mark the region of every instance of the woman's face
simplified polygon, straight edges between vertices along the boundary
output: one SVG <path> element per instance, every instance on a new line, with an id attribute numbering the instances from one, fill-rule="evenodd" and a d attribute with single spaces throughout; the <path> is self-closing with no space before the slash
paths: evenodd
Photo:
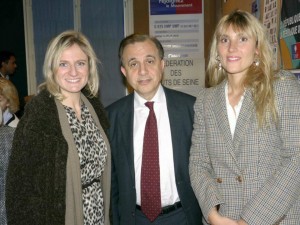
<path id="1" fill-rule="evenodd" d="M 9 106 L 9 100 L 2 95 L 0 93 L 0 107 L 3 113 Z"/>
<path id="2" fill-rule="evenodd" d="M 55 76 L 56 81 L 60 87 L 62 94 L 67 98 L 73 95 L 78 95 L 80 92 L 86 85 L 88 81 L 89 74 L 89 70 L 88 57 L 81 49 L 77 44 L 75 44 L 68 48 L 63 51 L 59 62 L 59 66 Z"/>
<path id="3" fill-rule="evenodd" d="M 253 64 L 255 56 L 258 52 L 256 46 L 256 41 L 254 37 L 252 37 L 241 31 L 234 31 L 231 25 L 220 37 L 217 44 L 217 48 L 220 59 L 221 64 L 224 69 L 228 74 L 228 76 L 238 76 L 243 77 L 246 73 L 251 65 Z"/>

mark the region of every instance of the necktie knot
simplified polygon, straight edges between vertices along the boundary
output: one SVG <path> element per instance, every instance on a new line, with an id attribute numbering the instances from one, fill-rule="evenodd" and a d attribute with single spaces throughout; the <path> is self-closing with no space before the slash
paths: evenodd
<path id="1" fill-rule="evenodd" d="M 149 101 L 144 104 L 151 110 L 149 111 L 153 110 L 154 101 L 153 103 L 153 101 Z"/>

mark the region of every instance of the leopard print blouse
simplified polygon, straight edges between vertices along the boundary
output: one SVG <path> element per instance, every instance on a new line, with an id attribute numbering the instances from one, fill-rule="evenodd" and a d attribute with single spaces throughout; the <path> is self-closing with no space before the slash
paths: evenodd
<path id="1" fill-rule="evenodd" d="M 102 176 L 106 160 L 107 152 L 107 147 L 100 132 L 93 119 L 87 107 L 83 104 L 81 107 L 81 121 L 77 118 L 74 110 L 64 105 L 70 126 L 78 152 L 80 163 L 82 187 L 83 208 L 84 220 L 84 225 L 104 225 L 104 203 L 101 182 L 101 176 Z"/>

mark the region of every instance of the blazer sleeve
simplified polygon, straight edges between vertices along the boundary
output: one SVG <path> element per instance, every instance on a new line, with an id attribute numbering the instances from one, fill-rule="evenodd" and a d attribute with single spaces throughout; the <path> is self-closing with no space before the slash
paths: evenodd
<path id="1" fill-rule="evenodd" d="M 275 224 L 282 219 L 299 199 L 300 193 L 300 141 L 299 137 L 300 131 L 300 85 L 292 75 L 282 77 L 276 82 L 274 91 L 275 91 L 278 110 L 278 130 L 281 140 L 282 146 L 281 150 L 282 164 L 274 172 L 272 176 L 264 183 L 262 187 L 250 201 L 245 206 L 241 215 L 242 218 L 250 224 Z"/>
<path id="2" fill-rule="evenodd" d="M 212 179 L 213 170 L 208 153 L 206 147 L 206 129 L 204 120 L 205 114 L 203 106 L 208 89 L 202 89 L 197 97 L 196 102 L 194 106 L 195 113 L 194 120 L 194 128 L 192 136 L 192 142 L 190 154 L 189 170 L 191 182 L 192 187 L 198 200 L 200 206 L 204 217 L 207 221 L 208 215 L 212 208 L 224 202 L 222 196 L 217 187 L 213 178 Z"/>

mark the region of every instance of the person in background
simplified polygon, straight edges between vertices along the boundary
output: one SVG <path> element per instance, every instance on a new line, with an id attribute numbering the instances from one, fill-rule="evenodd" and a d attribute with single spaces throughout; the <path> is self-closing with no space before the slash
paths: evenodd
<path id="1" fill-rule="evenodd" d="M 15 71 L 17 67 L 15 54 L 9 51 L 3 50 L 4 51 L 0 51 L 0 75 L 1 77 L 6 79 L 10 79 L 10 75 L 14 74 Z"/>
<path id="2" fill-rule="evenodd" d="M 0 108 L 0 127 L 3 126 L 3 113 L 1 107 Z"/>
<path id="3" fill-rule="evenodd" d="M 56 224 L 85 225 L 90 224 L 109 225 L 110 193 L 110 177 L 111 173 L 110 166 L 110 146 L 105 132 L 108 127 L 108 121 L 102 105 L 98 96 L 99 86 L 99 78 L 97 66 L 98 61 L 94 51 L 88 40 L 82 33 L 74 31 L 66 31 L 57 35 L 49 44 L 46 52 L 43 69 L 45 81 L 40 87 L 40 92 L 28 102 L 24 113 L 15 132 L 7 176 L 6 197 L 7 220 L 9 225 L 19 224 L 44 225 Z"/>
<path id="4" fill-rule="evenodd" d="M 293 74 L 286 71 L 276 71 L 273 67 L 273 52 L 264 27 L 254 16 L 247 12 L 237 10 L 223 17 L 217 25 L 212 41 L 207 72 L 209 79 L 210 88 L 200 90 L 195 105 L 195 116 L 190 159 L 190 169 L 191 183 L 202 210 L 205 224 L 271 225 L 300 224 L 300 143 L 299 139 L 300 127 L 300 85 Z"/>
<path id="5" fill-rule="evenodd" d="M 146 224 L 183 225 L 200 225 L 202 215 L 190 183 L 188 168 L 189 153 L 191 142 L 192 127 L 194 113 L 193 108 L 195 97 L 162 86 L 161 82 L 164 69 L 164 51 L 162 45 L 156 38 L 145 35 L 134 34 L 122 39 L 119 48 L 119 54 L 121 65 L 121 71 L 135 91 L 107 107 L 110 122 L 109 135 L 112 152 L 112 213 L 114 225 L 142 225 Z M 148 127 L 148 114 L 156 123 L 157 127 L 150 129 L 153 133 L 146 135 L 146 127 Z M 155 166 L 147 164 L 149 168 L 155 167 L 155 171 L 148 172 L 145 163 L 156 162 Z M 149 136 L 152 140 L 148 141 Z"/>
<path id="6" fill-rule="evenodd" d="M 6 177 L 8 164 L 11 151 L 11 147 L 13 139 L 15 128 L 4 125 L 3 126 L 2 119 L 2 111 L 0 106 L 0 169 L 0 220 L 0 224 L 3 225 L 7 225 L 6 213 L 5 202 L 5 191 Z"/>
<path id="7" fill-rule="evenodd" d="M 0 78 L 0 106 L 2 111 L 3 121 L 2 120 L 3 125 L 6 125 L 11 127 L 15 127 L 18 125 L 19 119 L 16 115 L 15 113 L 17 113 L 19 109 L 19 99 L 18 92 L 16 88 L 13 83 L 8 80 L 4 78 Z"/>
<path id="8" fill-rule="evenodd" d="M 10 76 L 14 74 L 16 70 L 17 66 L 16 62 L 16 58 L 15 54 L 9 51 L 3 50 L 4 51 L 0 51 L 0 77 L 6 79 L 11 80 L 11 78 Z M 21 118 L 23 114 L 25 105 L 26 104 L 23 98 L 23 96 L 19 96 L 19 109 L 16 113 L 15 115 L 19 118 Z"/>

